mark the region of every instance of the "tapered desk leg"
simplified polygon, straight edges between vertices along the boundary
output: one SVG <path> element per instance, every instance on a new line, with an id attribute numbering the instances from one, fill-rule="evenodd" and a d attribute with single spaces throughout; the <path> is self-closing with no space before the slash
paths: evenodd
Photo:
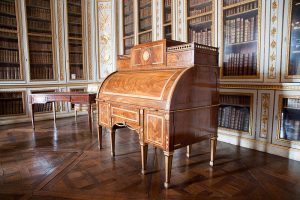
<path id="1" fill-rule="evenodd" d="M 170 184 L 170 180 L 171 174 L 172 164 L 173 152 L 170 152 L 164 151 L 165 161 L 165 179 L 164 186 L 165 188 L 169 188 Z"/>
<path id="2" fill-rule="evenodd" d="M 190 158 L 192 151 L 192 145 L 188 145 L 187 147 L 187 151 L 186 156 L 188 158 Z"/>
<path id="3" fill-rule="evenodd" d="M 101 149 L 102 149 L 102 126 L 100 125 L 98 125 L 98 148 Z"/>
<path id="4" fill-rule="evenodd" d="M 34 115 L 34 104 L 31 104 L 30 108 L 31 110 L 31 118 L 32 124 L 32 128 L 35 129 Z"/>
<path id="5" fill-rule="evenodd" d="M 89 124 L 90 132 L 92 132 L 92 125 L 91 112 L 92 114 L 91 109 L 91 104 L 89 104 L 88 107 L 88 120 Z"/>
<path id="6" fill-rule="evenodd" d="M 111 155 L 114 156 L 115 156 L 115 129 L 111 129 L 110 131 L 111 145 Z"/>
<path id="7" fill-rule="evenodd" d="M 54 125 L 56 128 L 56 115 L 55 102 L 52 102 L 53 113 L 54 121 Z"/>
<path id="8" fill-rule="evenodd" d="M 140 142 L 141 152 L 142 168 L 141 173 L 144 174 L 146 173 L 147 163 L 148 146 L 149 145 L 142 142 Z"/>
<path id="9" fill-rule="evenodd" d="M 214 164 L 215 156 L 216 153 L 217 139 L 218 138 L 214 137 L 210 139 L 211 153 L 210 167 L 211 166 L 215 165 Z"/>

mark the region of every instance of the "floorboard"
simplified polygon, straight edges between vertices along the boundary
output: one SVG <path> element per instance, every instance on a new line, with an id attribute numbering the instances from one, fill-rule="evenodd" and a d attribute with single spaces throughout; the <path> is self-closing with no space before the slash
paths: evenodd
<path id="1" fill-rule="evenodd" d="M 52 120 L 36 122 L 36 131 L 32 130 L 30 123 L 0 126 L 0 199 L 41 199 L 45 200 L 56 199 L 121 199 L 219 199 L 274 199 L 283 200 L 300 199 L 300 162 L 264 153 L 219 142 L 217 148 L 216 164 L 212 169 L 209 165 L 209 145 L 208 140 L 193 146 L 192 156 L 188 159 L 185 155 L 185 149 L 176 150 L 174 155 L 171 179 L 171 188 L 167 190 L 163 188 L 164 168 L 163 153 L 150 145 L 147 165 L 148 171 L 145 176 L 140 173 L 141 164 L 138 137 L 134 132 L 126 129 L 118 130 L 116 136 L 116 155 L 113 159 L 110 155 L 109 134 L 104 130 L 103 150 L 99 151 L 97 144 L 96 124 L 90 134 L 86 116 L 79 116 L 76 123 L 74 118 L 57 119 L 55 128 Z"/>

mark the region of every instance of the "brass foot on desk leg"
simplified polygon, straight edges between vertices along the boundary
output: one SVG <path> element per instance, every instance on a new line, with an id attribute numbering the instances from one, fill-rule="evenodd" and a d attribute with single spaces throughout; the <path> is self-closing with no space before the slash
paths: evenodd
<path id="1" fill-rule="evenodd" d="M 215 155 L 216 153 L 217 137 L 214 137 L 210 139 L 211 154 L 210 165 L 210 166 L 214 166 Z"/>
<path id="2" fill-rule="evenodd" d="M 164 182 L 164 186 L 167 190 L 170 186 L 170 183 Z"/>
<path id="3" fill-rule="evenodd" d="M 187 151 L 186 156 L 188 158 L 190 158 L 192 150 L 192 145 L 188 145 L 187 147 Z"/>

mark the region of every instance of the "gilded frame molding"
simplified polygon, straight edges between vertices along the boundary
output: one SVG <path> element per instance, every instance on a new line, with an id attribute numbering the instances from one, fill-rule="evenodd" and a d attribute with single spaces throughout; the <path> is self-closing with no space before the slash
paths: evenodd
<path id="1" fill-rule="evenodd" d="M 300 75 L 290 75 L 288 74 L 288 70 L 290 66 L 290 53 L 291 31 L 292 14 L 293 11 L 292 10 L 293 0 L 287 0 L 289 1 L 288 10 L 288 19 L 287 42 L 287 46 L 286 59 L 287 59 L 285 68 L 284 73 L 284 78 L 287 79 L 295 79 L 295 78 L 299 79 L 300 77 Z"/>

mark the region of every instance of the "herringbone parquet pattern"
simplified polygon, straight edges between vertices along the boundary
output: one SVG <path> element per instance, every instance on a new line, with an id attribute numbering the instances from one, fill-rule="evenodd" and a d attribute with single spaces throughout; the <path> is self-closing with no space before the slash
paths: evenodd
<path id="1" fill-rule="evenodd" d="M 209 158 L 208 141 L 193 146 L 192 158 L 187 159 L 185 155 L 185 149 L 177 150 L 174 155 L 171 181 L 172 187 L 166 191 L 163 186 L 164 172 L 163 155 L 161 151 L 152 147 L 149 148 L 148 163 L 148 174 L 144 175 L 140 174 L 140 155 L 138 137 L 134 132 L 125 129 L 117 131 L 116 140 L 116 157 L 111 159 L 108 133 L 104 132 L 104 149 L 98 151 L 97 144 L 96 125 L 93 134 L 89 132 L 86 116 L 81 116 L 75 124 L 74 118 L 61 119 L 57 120 L 57 128 L 55 129 L 52 121 L 36 122 L 37 130 L 33 132 L 29 123 L 4 126 L 0 127 L 0 199 L 119 199 L 231 199 L 274 199 L 283 200 L 300 199 L 300 162 L 295 161 L 219 142 L 217 150 L 216 166 L 212 168 L 208 166 Z"/>

